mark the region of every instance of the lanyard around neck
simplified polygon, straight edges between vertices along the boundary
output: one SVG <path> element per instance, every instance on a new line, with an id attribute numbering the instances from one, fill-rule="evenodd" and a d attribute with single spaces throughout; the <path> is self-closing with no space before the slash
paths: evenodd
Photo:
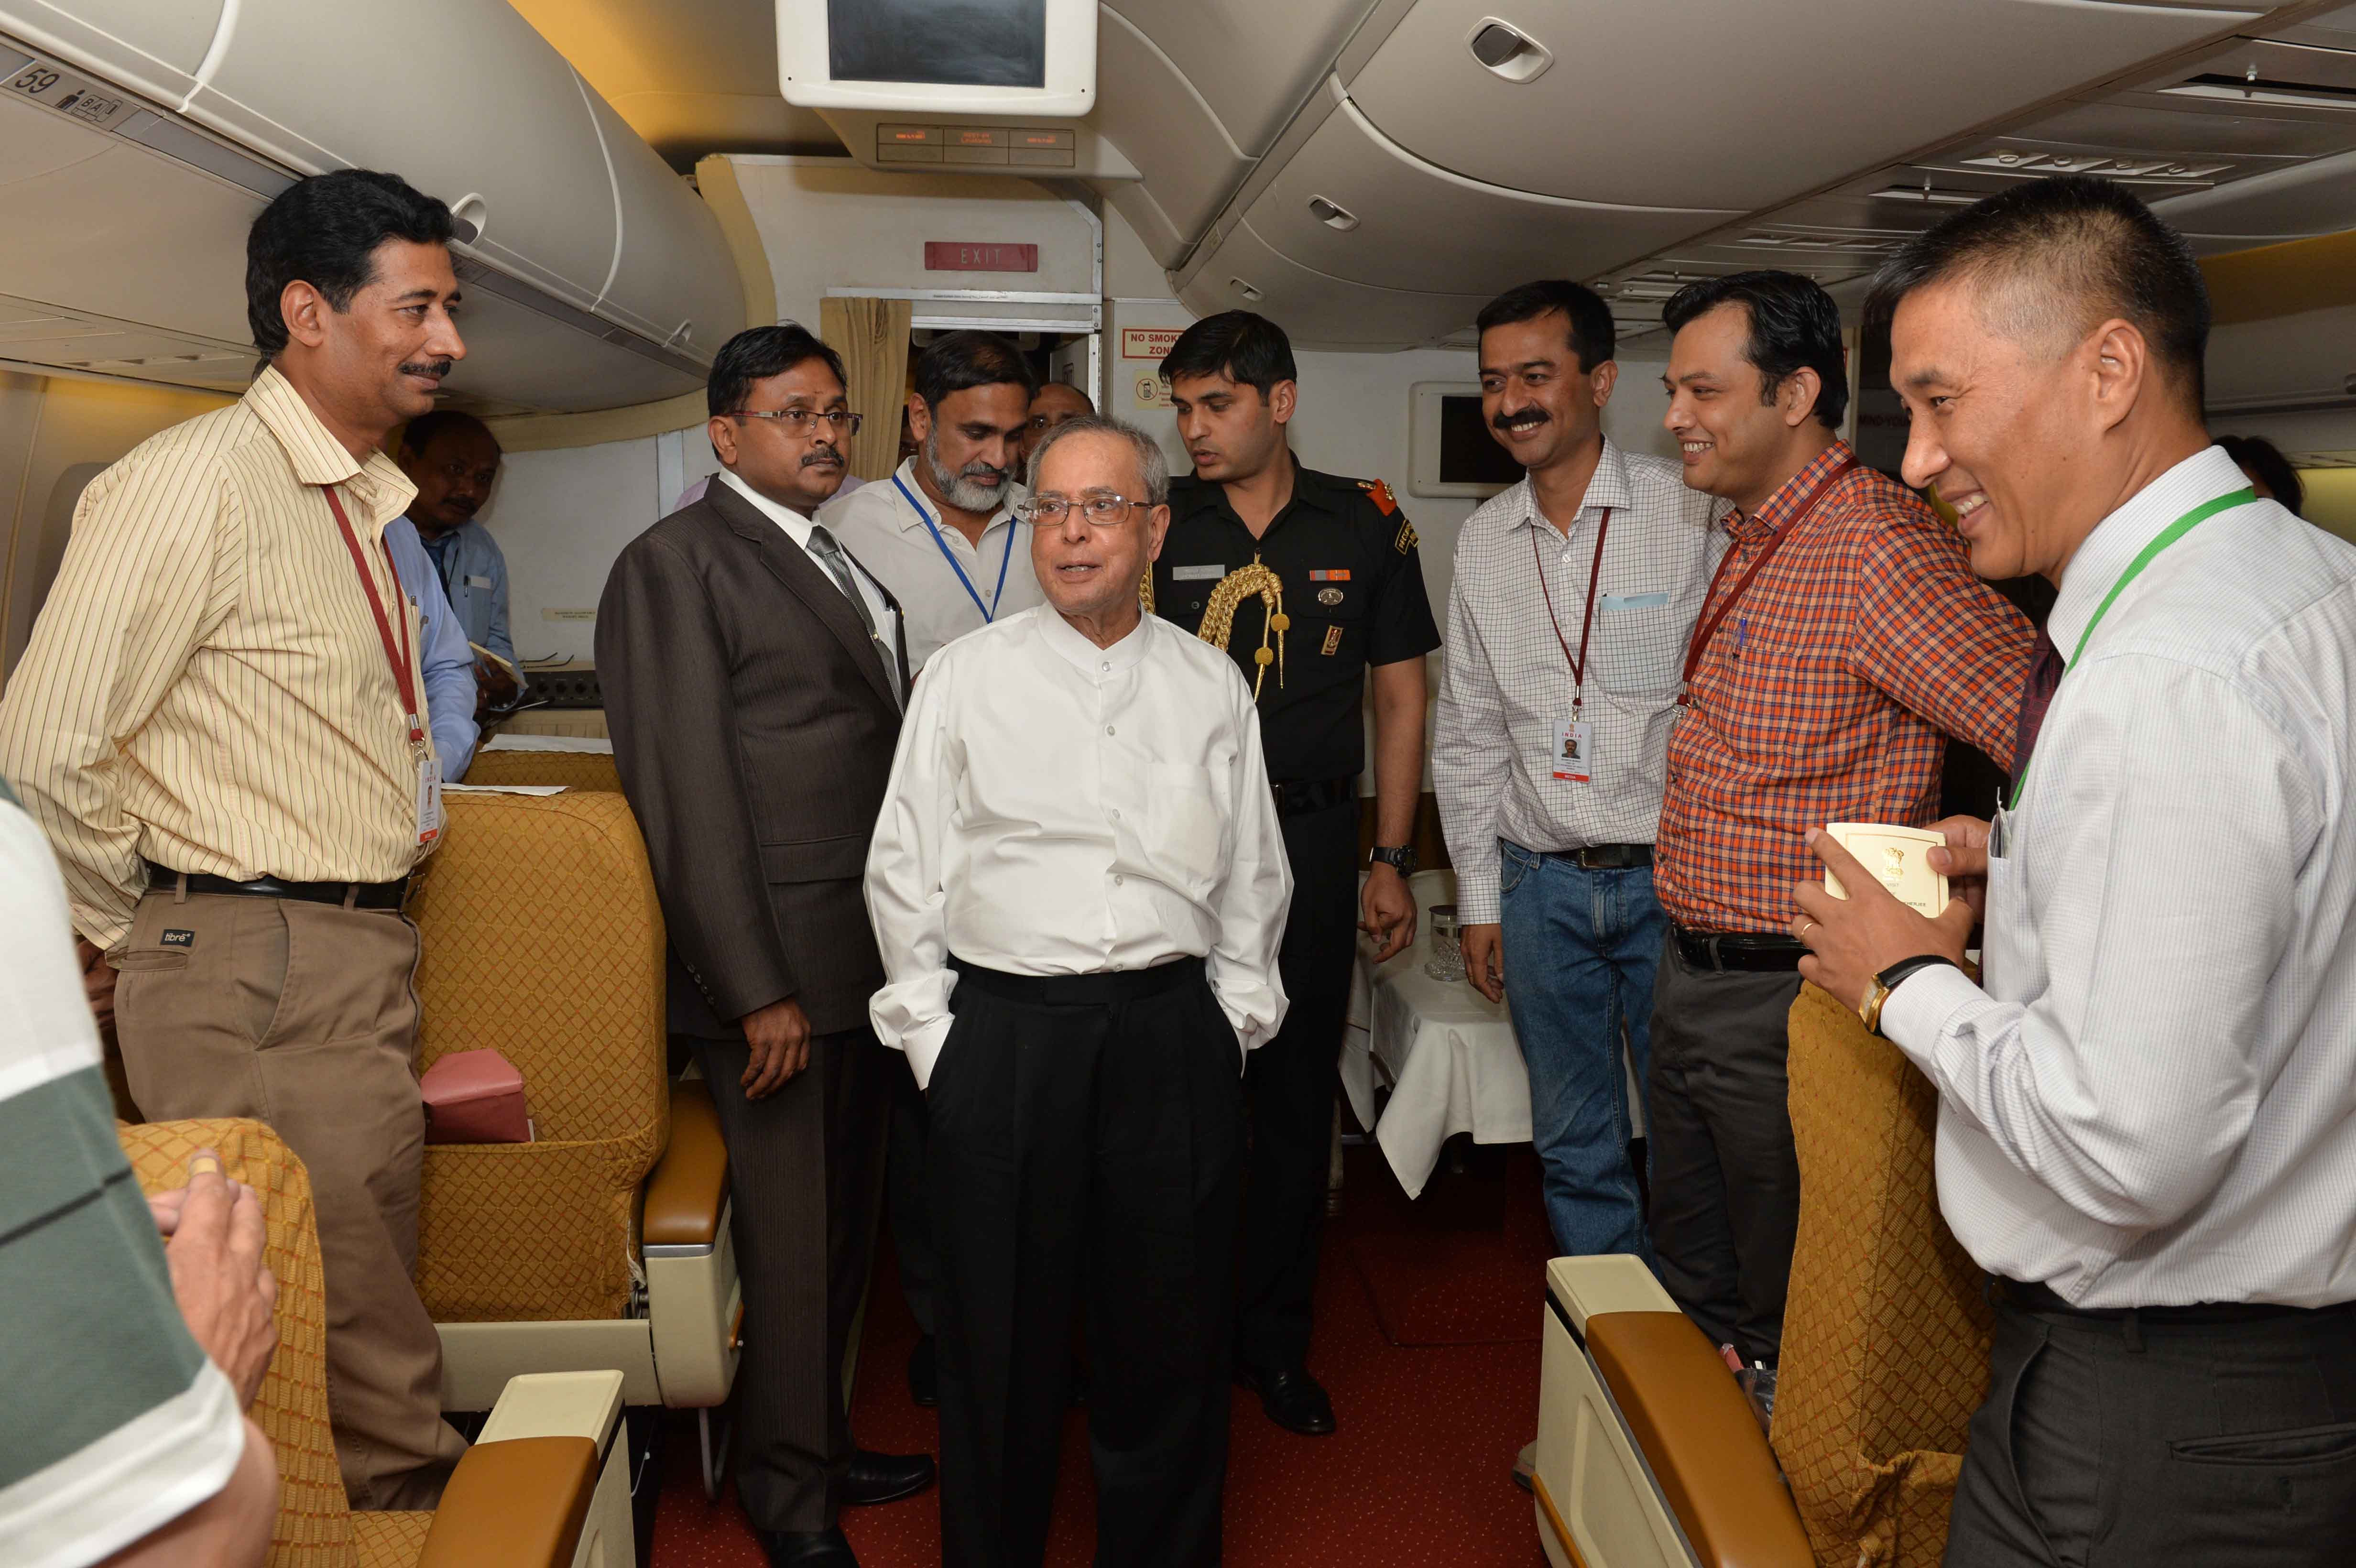
<path id="1" fill-rule="evenodd" d="M 937 547 L 983 617 L 985 624 L 993 623 L 996 609 L 1001 600 L 1015 535 L 1019 530 L 1010 522 L 996 587 L 990 604 L 984 605 L 977 590 L 948 546 L 939 528 L 917 496 L 911 490 L 896 472 L 892 482 L 920 517 Z"/>
<path id="2" fill-rule="evenodd" d="M 2153 560 L 2198 525 L 2222 511 L 2256 501 L 2255 490 L 2245 486 L 2192 507 L 2166 528 L 2138 552 L 2100 601 L 2064 665 L 2064 676 L 2077 666 L 2095 630 L 2124 590 L 2147 568 Z M 2025 765 L 2007 804 L 2008 809 L 2016 807 L 2025 789 L 2029 771 Z"/>
<path id="3" fill-rule="evenodd" d="M 408 620 L 405 613 L 399 616 L 401 641 L 396 648 L 391 624 L 356 535 L 332 484 L 322 487 L 369 603 L 383 648 L 405 710 L 409 739 L 412 746 L 423 744 L 425 734 L 421 720 L 412 665 Z M 400 580 L 388 547 L 380 536 L 380 545 L 398 595 Z"/>
<path id="4" fill-rule="evenodd" d="M 1853 454 L 1826 475 L 1799 513 L 1773 532 L 1757 558 L 1737 581 L 1725 601 L 1697 626 L 1688 646 L 1678 698 L 1680 706 L 1690 706 L 1691 681 L 1715 633 L 1783 543 L 1795 534 L 1851 469 L 1859 465 Z M 1729 549 L 1713 574 L 1704 608 L 1714 597 L 1735 552 Z"/>
<path id="5" fill-rule="evenodd" d="M 1558 644 L 1570 666 L 1574 679 L 1574 710 L 1583 704 L 1583 687 L 1601 563 L 1612 507 L 1602 507 L 1589 587 L 1587 591 L 1580 650 L 1575 658 L 1571 654 L 1553 606 L 1537 546 L 1537 517 L 1532 520 L 1530 539 L 1542 596 Z"/>

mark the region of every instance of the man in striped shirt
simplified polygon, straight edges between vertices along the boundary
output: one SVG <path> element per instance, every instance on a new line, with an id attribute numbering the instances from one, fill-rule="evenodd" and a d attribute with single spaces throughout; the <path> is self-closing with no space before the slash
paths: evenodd
<path id="1" fill-rule="evenodd" d="M 267 365 L 241 402 L 159 433 L 96 479 L 83 495 L 58 578 L 0 708 L 0 763 L 58 855 L 97 999 L 110 992 L 132 1098 L 147 1117 L 254 1116 L 272 1124 L 310 1169 L 326 1269 L 329 1386 L 346 1490 L 357 1509 L 430 1509 L 465 1444 L 439 1416 L 440 1339 L 412 1284 L 424 1115 L 414 1072 L 416 930 L 401 912 L 410 871 L 439 834 L 438 768 L 418 654 L 424 637 L 381 538 L 413 492 L 381 444 L 394 425 L 423 413 L 464 347 L 450 317 L 457 298 L 447 208 L 388 174 L 348 171 L 297 182 L 260 214 L 248 239 L 248 319 Z"/>
<path id="2" fill-rule="evenodd" d="M 1668 429 L 1680 439 L 1687 485 L 1735 503 L 1725 527 L 1731 539 L 1685 654 L 1686 710 L 1669 741 L 1655 881 L 1673 926 L 1657 973 L 1648 1096 L 1652 1234 L 1664 1285 L 1702 1328 L 1765 1374 L 1775 1366 L 1797 1217 L 1799 1180 L 1786 1104 L 1785 1026 L 1804 948 L 1788 933 L 1790 884 L 1816 869 L 1806 837 L 1831 821 L 1921 826 L 1934 816 L 1946 735 L 1964 739 L 2005 765 L 2034 633 L 2006 600 L 1973 575 L 1962 539 L 1912 494 L 1858 462 L 1837 434 L 1848 395 L 1837 308 L 1818 285 L 1793 273 L 1758 271 L 1692 283 L 1669 302 Z"/>

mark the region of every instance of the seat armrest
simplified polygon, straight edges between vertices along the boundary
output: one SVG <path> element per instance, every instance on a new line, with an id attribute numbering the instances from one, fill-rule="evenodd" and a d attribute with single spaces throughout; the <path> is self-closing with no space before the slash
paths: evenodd
<path id="1" fill-rule="evenodd" d="M 419 1568 L 572 1568 L 599 1477 L 598 1444 L 582 1436 L 547 1436 L 480 1443 L 469 1449 L 454 1470 L 419 1558 Z"/>
<path id="2" fill-rule="evenodd" d="M 1813 1568 L 1815 1558 L 1768 1443 L 1723 1358 L 1682 1314 L 1644 1311 L 1598 1312 L 1585 1322 L 1587 1349 L 1703 1568 Z"/>
<path id="3" fill-rule="evenodd" d="M 682 1081 L 673 1084 L 669 1141 L 646 1188 L 642 1233 L 645 1247 L 712 1247 L 729 1192 L 728 1155 L 709 1087 L 700 1081 Z"/>

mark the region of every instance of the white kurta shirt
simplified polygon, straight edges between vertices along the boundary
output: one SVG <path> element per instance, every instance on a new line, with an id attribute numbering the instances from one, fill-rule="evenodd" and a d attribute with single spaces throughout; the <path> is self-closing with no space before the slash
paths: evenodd
<path id="1" fill-rule="evenodd" d="M 851 495 L 839 495 L 819 509 L 819 517 L 848 549 L 882 580 L 905 609 L 911 669 L 921 671 L 941 646 L 987 624 L 991 614 L 1001 618 L 1045 603 L 1031 558 L 1027 527 L 1013 517 L 1013 506 L 1028 493 L 1010 479 L 1000 507 L 988 521 L 978 547 L 945 520 L 918 485 L 912 456 L 890 478 L 863 485 Z"/>
<path id="2" fill-rule="evenodd" d="M 1274 1035 L 1287 1008 L 1276 963 L 1292 887 L 1249 688 L 1226 656 L 1151 614 L 1111 648 L 1099 648 L 1045 606 L 1003 619 L 939 652 L 916 688 L 867 863 L 866 897 L 888 979 L 870 1008 L 880 1040 L 905 1051 L 919 1084 L 926 1083 L 951 1021 L 952 955 L 986 968 L 1032 976 L 1138 970 L 1187 957 L 1205 957 L 1210 986 L 1246 1051 Z"/>
<path id="3" fill-rule="evenodd" d="M 2315 1307 L 2356 1299 L 2356 549 L 2299 520 L 2272 500 L 2213 514 L 2164 550 L 2119 595 L 2061 682 L 2036 742 L 2023 793 L 1991 844 L 1983 990 L 1954 969 L 1925 970 L 1899 987 L 1882 1013 L 1884 1029 L 1940 1089 L 1937 1186 L 1946 1221 L 1979 1265 L 2094 1309 L 2247 1301 Z M 2071 656 L 2104 597 L 2144 548 L 2189 510 L 2247 484 L 2229 456 L 2213 446 L 2173 467 L 2096 527 L 2068 567 L 2050 624 L 2057 647 Z"/>

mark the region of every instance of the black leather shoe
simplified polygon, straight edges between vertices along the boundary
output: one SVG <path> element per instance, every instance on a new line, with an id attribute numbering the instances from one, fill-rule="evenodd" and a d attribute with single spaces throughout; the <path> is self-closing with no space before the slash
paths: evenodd
<path id="1" fill-rule="evenodd" d="M 927 1455 L 901 1456 L 860 1449 L 854 1451 L 843 1483 L 842 1502 L 855 1506 L 888 1503 L 920 1493 L 933 1485 L 937 1475 L 934 1460 Z"/>
<path id="2" fill-rule="evenodd" d="M 910 1355 L 906 1370 L 910 1396 L 914 1404 L 930 1409 L 938 1405 L 936 1341 L 931 1335 L 919 1337 Z"/>
<path id="3" fill-rule="evenodd" d="M 1271 1371 L 1245 1368 L 1240 1371 L 1238 1380 L 1245 1387 L 1258 1391 L 1268 1416 L 1280 1426 L 1301 1435 L 1319 1436 L 1333 1434 L 1337 1425 L 1327 1392 L 1301 1367 Z"/>
<path id="4" fill-rule="evenodd" d="M 857 1560 L 841 1530 L 832 1528 L 816 1531 L 759 1531 L 760 1541 L 773 1568 L 857 1568 Z"/>

